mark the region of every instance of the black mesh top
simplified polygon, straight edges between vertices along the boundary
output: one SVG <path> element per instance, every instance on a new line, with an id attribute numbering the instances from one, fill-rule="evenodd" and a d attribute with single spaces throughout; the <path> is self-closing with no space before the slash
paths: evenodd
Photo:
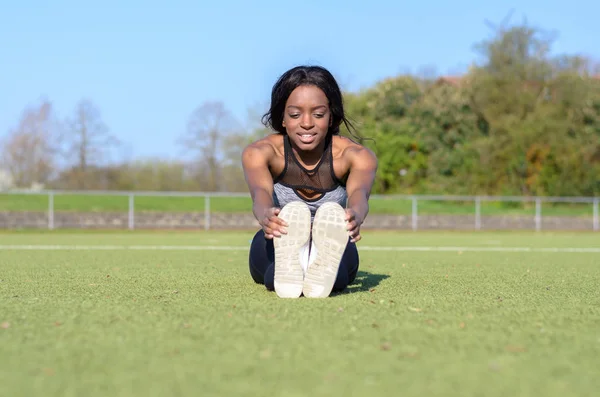
<path id="1" fill-rule="evenodd" d="M 317 200 L 322 197 L 325 193 L 335 190 L 338 186 L 344 186 L 344 183 L 338 179 L 335 175 L 333 167 L 332 142 L 331 136 L 327 137 L 324 153 L 315 167 L 311 170 L 307 169 L 299 162 L 294 153 L 288 135 L 284 135 L 284 145 L 285 167 L 281 174 L 275 179 L 274 183 L 278 183 L 293 189 L 298 194 L 303 198 L 307 200 Z"/>

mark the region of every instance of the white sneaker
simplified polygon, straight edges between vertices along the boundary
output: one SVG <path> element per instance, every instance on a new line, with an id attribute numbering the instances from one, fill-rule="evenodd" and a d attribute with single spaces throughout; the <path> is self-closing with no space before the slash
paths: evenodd
<path id="1" fill-rule="evenodd" d="M 304 296 L 310 298 L 324 298 L 329 296 L 332 290 L 337 277 L 339 266 L 349 240 L 348 232 L 346 228 L 345 211 L 338 203 L 328 202 L 320 206 L 315 214 L 312 231 L 312 240 L 316 249 L 316 253 L 314 263 L 310 264 L 305 275 L 303 290 Z"/>
<path id="2" fill-rule="evenodd" d="M 274 273 L 274 287 L 277 294 L 280 298 L 298 298 L 302 294 L 304 275 L 304 270 L 300 262 L 301 252 L 301 248 L 307 245 L 310 239 L 311 225 L 311 214 L 310 210 L 306 204 L 300 201 L 296 201 L 288 204 L 283 207 L 278 216 L 289 224 L 287 228 L 288 233 L 280 236 L 273 238 L 275 256 Z"/>

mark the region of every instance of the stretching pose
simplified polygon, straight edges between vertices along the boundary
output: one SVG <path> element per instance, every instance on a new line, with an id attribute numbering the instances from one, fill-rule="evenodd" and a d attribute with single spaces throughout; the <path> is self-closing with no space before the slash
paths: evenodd
<path id="1" fill-rule="evenodd" d="M 361 238 L 360 229 L 369 211 L 368 201 L 377 169 L 377 160 L 372 151 L 349 139 L 339 135 L 339 128 L 342 122 L 350 128 L 344 113 L 342 93 L 334 77 L 325 68 L 314 66 L 298 66 L 282 74 L 272 89 L 270 109 L 263 118 L 264 124 L 277 132 L 248 145 L 243 151 L 242 164 L 253 203 L 252 210 L 261 227 L 253 238 L 249 255 L 250 273 L 255 282 L 262 284 L 282 298 L 297 298 L 301 296 L 316 298 L 328 297 L 331 292 L 344 290 L 355 278 L 360 264 L 356 244 Z"/>

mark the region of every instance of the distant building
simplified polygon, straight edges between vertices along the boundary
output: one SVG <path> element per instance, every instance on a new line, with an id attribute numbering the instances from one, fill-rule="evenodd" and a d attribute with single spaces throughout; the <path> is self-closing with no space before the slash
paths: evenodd
<path id="1" fill-rule="evenodd" d="M 442 76 L 436 80 L 436 84 L 447 84 L 455 86 L 459 86 L 462 82 L 463 81 L 463 77 L 459 76 Z"/>
<path id="2" fill-rule="evenodd" d="M 12 177 L 8 171 L 0 168 L 0 191 L 5 191 L 14 188 L 14 182 Z"/>

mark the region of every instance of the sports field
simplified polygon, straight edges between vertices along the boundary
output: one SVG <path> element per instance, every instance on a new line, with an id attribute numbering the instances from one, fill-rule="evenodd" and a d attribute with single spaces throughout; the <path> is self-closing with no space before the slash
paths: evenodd
<path id="1" fill-rule="evenodd" d="M 594 396 L 600 388 L 600 233 L 556 233 L 366 232 L 360 244 L 361 266 L 357 281 L 346 292 L 323 300 L 282 300 L 252 282 L 247 270 L 247 251 L 252 232 L 186 232 L 30 232 L 0 233 L 0 394 L 8 396 L 225 396 L 350 396 Z"/>

